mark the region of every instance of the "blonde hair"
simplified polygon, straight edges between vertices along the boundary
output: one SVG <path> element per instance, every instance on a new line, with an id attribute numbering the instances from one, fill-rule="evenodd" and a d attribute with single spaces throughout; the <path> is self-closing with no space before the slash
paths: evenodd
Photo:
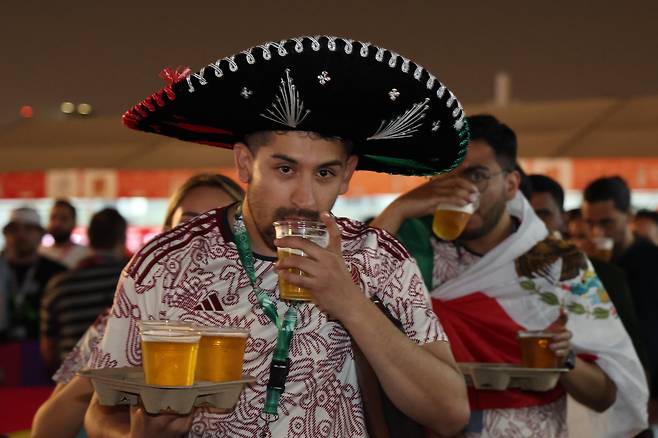
<path id="1" fill-rule="evenodd" d="M 203 173 L 192 176 L 179 187 L 176 190 L 170 197 L 163 226 L 164 230 L 172 229 L 172 221 L 174 213 L 180 205 L 185 196 L 192 190 L 201 187 L 208 187 L 220 189 L 230 196 L 233 201 L 237 202 L 242 201 L 244 194 L 244 190 L 234 181 L 231 178 L 218 174 Z"/>

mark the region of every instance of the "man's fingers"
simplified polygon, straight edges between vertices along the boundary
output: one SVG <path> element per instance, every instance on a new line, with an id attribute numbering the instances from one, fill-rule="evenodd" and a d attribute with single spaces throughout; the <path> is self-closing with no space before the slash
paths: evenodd
<path id="1" fill-rule="evenodd" d="M 460 189 L 470 194 L 478 191 L 477 187 L 469 181 L 463 178 L 454 176 L 456 177 L 438 178 L 432 179 L 428 184 L 432 186 L 435 190 L 444 188 L 451 189 Z"/>
<path id="2" fill-rule="evenodd" d="M 307 276 L 303 276 L 293 272 L 285 271 L 279 271 L 279 277 L 285 281 L 296 286 L 304 288 L 311 290 L 316 283 L 318 281 L 312 277 Z"/>
<path id="3" fill-rule="evenodd" d="M 323 248 L 308 239 L 302 237 L 294 236 L 286 236 L 274 240 L 274 243 L 277 248 L 288 248 L 293 249 L 300 250 L 304 252 L 306 256 L 316 259 L 321 255 Z"/>
<path id="4" fill-rule="evenodd" d="M 315 267 L 317 264 L 317 262 L 313 261 L 308 257 L 293 254 L 286 257 L 277 261 L 276 265 L 276 269 L 280 272 L 289 269 L 296 269 L 300 270 L 309 275 L 314 275 Z"/>
<path id="5" fill-rule="evenodd" d="M 335 218 L 328 212 L 321 212 L 320 218 L 327 228 L 328 235 L 329 239 L 327 249 L 337 254 L 342 254 L 341 235 L 340 229 L 338 227 Z"/>

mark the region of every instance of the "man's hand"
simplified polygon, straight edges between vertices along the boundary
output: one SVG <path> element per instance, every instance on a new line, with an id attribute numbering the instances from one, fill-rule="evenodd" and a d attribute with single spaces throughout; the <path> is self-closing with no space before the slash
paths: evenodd
<path id="1" fill-rule="evenodd" d="M 130 411 L 130 438 L 146 438 L 150 437 L 163 438 L 179 438 L 185 436 L 190 430 L 195 412 L 194 409 L 189 415 L 183 415 L 164 413 L 152 415 L 147 413 L 142 406 L 131 406 Z"/>
<path id="2" fill-rule="evenodd" d="M 551 333 L 553 333 L 552 342 L 549 347 L 551 348 L 560 361 L 560 363 L 564 362 L 572 347 L 571 344 L 572 332 L 567 329 L 566 326 L 568 319 L 568 315 L 561 309 L 559 318 L 549 326 L 545 331 Z"/>
<path id="3" fill-rule="evenodd" d="M 372 226 L 384 229 L 392 234 L 396 234 L 404 220 L 432 215 L 439 203 L 446 203 L 461 206 L 477 201 L 478 195 L 478 190 L 473 184 L 465 179 L 451 174 L 434 177 L 426 183 L 402 195 L 396 199 L 377 217 L 371 222 Z"/>
<path id="4" fill-rule="evenodd" d="M 300 237 L 284 237 L 273 241 L 277 247 L 297 249 L 304 252 L 306 256 L 291 255 L 277 262 L 276 268 L 279 275 L 286 281 L 297 286 L 305 288 L 311 291 L 315 302 L 323 311 L 340 320 L 342 315 L 351 308 L 350 304 L 357 300 L 365 300 L 363 293 L 353 281 L 350 273 L 342 257 L 341 236 L 340 231 L 333 217 L 325 211 L 321 216 L 322 222 L 326 225 L 329 238 L 328 246 L 323 248 L 311 241 Z M 304 275 L 287 271 L 291 268 L 303 271 Z"/>
<path id="5" fill-rule="evenodd" d="M 426 183 L 402 195 L 394 201 L 403 209 L 407 218 L 420 217 L 433 214 L 438 204 L 443 203 L 447 203 L 463 207 L 470 203 L 476 202 L 478 197 L 478 190 L 472 183 L 463 178 L 451 175 L 434 177 Z"/>
<path id="6" fill-rule="evenodd" d="M 560 382 L 562 386 L 575 400 L 597 412 L 603 412 L 615 402 L 616 396 L 616 385 L 596 363 L 588 363 L 576 357 L 575 366 L 571 371 L 560 376 Z M 544 331 L 555 333 L 550 346 L 562 363 L 572 349 L 571 341 L 572 333 L 566 327 L 568 316 L 562 309 L 559 318 Z"/>

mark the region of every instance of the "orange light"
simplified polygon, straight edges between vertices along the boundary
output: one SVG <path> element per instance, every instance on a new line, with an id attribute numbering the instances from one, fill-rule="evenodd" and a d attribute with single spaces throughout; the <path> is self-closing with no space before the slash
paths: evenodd
<path id="1" fill-rule="evenodd" d="M 19 113 L 22 118 L 32 118 L 34 113 L 33 109 L 30 105 L 25 105 L 20 108 L 20 109 Z"/>

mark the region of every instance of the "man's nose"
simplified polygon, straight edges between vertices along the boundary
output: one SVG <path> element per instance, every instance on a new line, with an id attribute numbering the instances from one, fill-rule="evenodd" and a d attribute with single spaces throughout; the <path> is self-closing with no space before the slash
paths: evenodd
<path id="1" fill-rule="evenodd" d="M 296 186 L 292 194 L 291 198 L 291 202 L 295 208 L 314 210 L 316 206 L 315 198 L 313 190 L 312 182 L 309 178 L 305 178 Z"/>

